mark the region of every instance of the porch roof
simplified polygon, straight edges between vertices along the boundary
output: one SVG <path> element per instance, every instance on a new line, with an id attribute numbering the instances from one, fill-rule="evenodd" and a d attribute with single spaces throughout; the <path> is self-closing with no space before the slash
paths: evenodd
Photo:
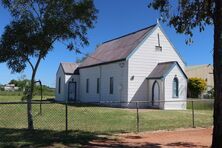
<path id="1" fill-rule="evenodd" d="M 170 61 L 168 62 L 158 63 L 157 65 L 147 78 L 148 79 L 160 79 L 165 77 L 171 70 L 175 65 L 179 65 L 178 66 L 186 78 L 187 78 L 187 77 L 183 70 L 178 63 L 179 62 L 174 61 Z"/>

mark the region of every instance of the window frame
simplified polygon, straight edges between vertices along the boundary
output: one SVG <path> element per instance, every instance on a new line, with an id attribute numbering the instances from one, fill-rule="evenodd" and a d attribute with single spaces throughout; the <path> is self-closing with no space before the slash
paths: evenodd
<path id="1" fill-rule="evenodd" d="M 179 98 L 179 79 L 176 77 L 174 77 L 173 82 L 172 93 L 173 91 L 172 97 L 175 98 Z"/>
<path id="2" fill-rule="evenodd" d="M 160 44 L 160 36 L 158 32 L 157 37 L 158 41 L 158 45 L 156 46 L 155 47 L 155 51 L 160 52 L 162 52 L 162 46 Z"/>
<path id="3" fill-rule="evenodd" d="M 59 77 L 58 86 L 58 94 L 61 94 L 61 76 Z"/>
<path id="4" fill-rule="evenodd" d="M 97 94 L 100 94 L 100 78 L 97 78 L 97 91 L 96 89 Z"/>
<path id="5" fill-rule="evenodd" d="M 110 77 L 109 88 L 109 94 L 113 94 L 114 92 L 114 78 L 112 77 Z"/>
<path id="6" fill-rule="evenodd" d="M 86 81 L 86 93 L 89 93 L 89 78 L 87 78 Z"/>

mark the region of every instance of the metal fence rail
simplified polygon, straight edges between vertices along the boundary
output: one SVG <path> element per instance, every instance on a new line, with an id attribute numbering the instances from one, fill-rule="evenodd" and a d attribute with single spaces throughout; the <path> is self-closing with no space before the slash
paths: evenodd
<path id="1" fill-rule="evenodd" d="M 160 110 L 155 108 L 147 107 L 151 103 L 147 101 L 125 102 L 109 102 L 111 101 L 84 103 L 77 102 L 69 103 L 60 103 L 45 101 L 40 102 L 36 100 L 32 102 L 34 125 L 35 129 L 49 130 L 64 131 L 75 130 L 91 132 L 100 132 L 104 133 L 121 132 L 135 132 L 157 130 L 169 130 L 177 128 L 200 127 L 207 127 L 212 126 L 213 120 L 213 100 L 196 100 L 183 100 L 187 106 L 185 110 Z M 27 127 L 27 102 L 0 102 L 0 128 L 21 129 Z M 175 102 L 179 101 L 164 101 L 162 100 L 158 103 Z M 127 104 L 131 104 L 131 108 L 123 108 Z"/>

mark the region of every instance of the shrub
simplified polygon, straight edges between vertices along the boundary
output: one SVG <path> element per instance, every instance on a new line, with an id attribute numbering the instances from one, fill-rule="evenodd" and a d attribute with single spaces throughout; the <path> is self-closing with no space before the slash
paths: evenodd
<path id="1" fill-rule="evenodd" d="M 212 89 L 208 90 L 207 93 L 209 99 L 214 99 L 214 95 L 215 91 L 213 87 Z"/>
<path id="2" fill-rule="evenodd" d="M 206 90 L 207 86 L 206 82 L 204 82 L 206 81 L 200 78 L 189 78 L 188 84 L 189 94 L 190 96 L 188 97 L 197 98 L 198 98 L 201 93 Z"/>

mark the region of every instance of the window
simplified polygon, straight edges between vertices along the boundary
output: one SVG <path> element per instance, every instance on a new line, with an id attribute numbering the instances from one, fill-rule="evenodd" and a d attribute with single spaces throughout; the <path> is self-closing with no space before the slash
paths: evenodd
<path id="1" fill-rule="evenodd" d="M 158 52 L 162 52 L 162 47 L 160 46 L 156 46 L 156 51 Z"/>
<path id="2" fill-rule="evenodd" d="M 114 81 L 113 83 L 113 77 L 110 77 L 110 94 L 113 94 L 113 85 Z"/>
<path id="3" fill-rule="evenodd" d="M 97 94 L 101 93 L 100 92 L 100 80 L 101 79 L 97 78 Z"/>
<path id="4" fill-rule="evenodd" d="M 58 84 L 59 82 L 58 87 L 58 92 L 60 95 L 61 91 L 61 77 L 59 77 L 59 81 Z"/>
<path id="5" fill-rule="evenodd" d="M 173 96 L 174 98 L 178 98 L 179 96 L 179 82 L 177 77 L 176 76 L 173 80 Z"/>
<path id="6" fill-rule="evenodd" d="M 86 93 L 89 93 L 89 79 L 86 79 Z"/>
<path id="7" fill-rule="evenodd" d="M 160 40 L 159 33 L 157 35 L 158 41 L 158 45 L 156 47 L 156 51 L 157 51 L 161 52 L 162 50 L 162 48 L 160 44 Z"/>

